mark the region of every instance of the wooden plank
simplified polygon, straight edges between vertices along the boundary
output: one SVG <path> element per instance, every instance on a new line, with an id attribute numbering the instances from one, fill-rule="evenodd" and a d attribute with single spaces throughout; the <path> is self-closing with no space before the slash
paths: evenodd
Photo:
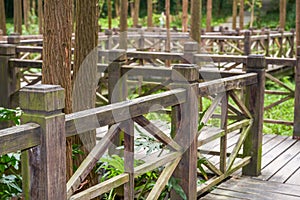
<path id="1" fill-rule="evenodd" d="M 93 130 L 102 126 L 109 125 L 116 123 L 139 116 L 145 114 L 149 112 L 150 108 L 154 111 L 160 110 L 164 107 L 166 107 L 182 103 L 186 101 L 186 89 L 175 89 L 163 93 L 151 95 L 123 102 L 116 103 L 105 106 L 100 107 L 78 112 L 66 115 L 66 133 L 67 137 L 78 134 L 83 133 L 90 130 Z M 161 107 L 157 107 L 153 109 L 153 104 L 161 105 Z"/>
<path id="2" fill-rule="evenodd" d="M 0 130 L 0 155 L 4 155 L 5 154 L 27 149 L 40 145 L 40 126 L 37 124 L 33 123 L 30 123 L 26 124 L 9 128 Z"/>
<path id="3" fill-rule="evenodd" d="M 230 196 L 230 197 L 228 196 L 216 194 L 208 193 L 210 194 L 205 195 L 205 196 L 200 198 L 200 200 L 229 200 L 227 199 L 234 200 L 249 200 L 251 199 L 243 198 L 239 198 Z"/>
<path id="4" fill-rule="evenodd" d="M 296 141 L 294 140 L 289 139 L 285 140 L 269 151 L 264 155 L 263 154 L 262 165 L 262 169 L 263 169 L 269 165 L 272 162 L 285 151 L 291 147 L 292 145 L 296 143 Z"/>
<path id="5" fill-rule="evenodd" d="M 289 148 L 284 150 L 282 154 L 281 154 L 274 160 L 265 168 L 262 171 L 262 175 L 259 177 L 262 178 L 264 180 L 269 180 L 272 176 L 276 176 L 275 172 L 276 173 L 278 171 L 288 163 L 296 154 L 300 153 L 300 143 L 296 143 L 290 147 Z M 291 168 L 290 170 L 292 170 Z"/>
<path id="6" fill-rule="evenodd" d="M 10 59 L 9 61 L 9 65 L 12 67 L 22 68 L 26 67 L 39 68 L 41 69 L 42 67 L 42 62 L 44 61 L 40 60 L 32 60 L 22 59 L 24 60 L 18 59 Z"/>
<path id="7" fill-rule="evenodd" d="M 252 116 L 248 109 L 244 104 L 235 93 L 236 92 L 232 91 L 228 94 L 230 94 L 230 96 L 232 99 L 241 110 L 245 115 L 246 117 L 251 119 L 252 117 Z"/>
<path id="8" fill-rule="evenodd" d="M 140 59 L 153 59 L 168 60 L 172 60 L 185 61 L 184 57 L 182 53 L 176 53 L 158 52 L 150 52 L 137 51 L 133 52 L 127 52 L 127 56 L 130 57 Z"/>
<path id="9" fill-rule="evenodd" d="M 129 175 L 127 174 L 120 174 L 122 175 L 118 175 L 108 180 L 98 184 L 85 190 L 70 197 L 70 200 L 74 200 L 91 199 L 95 198 L 105 193 L 110 191 L 112 189 L 120 186 L 126 183 L 129 179 Z"/>
<path id="10" fill-rule="evenodd" d="M 16 52 L 19 53 L 23 52 L 36 53 L 42 53 L 43 49 L 43 47 L 37 46 L 17 46 L 16 48 Z"/>
<path id="11" fill-rule="evenodd" d="M 298 169 L 286 182 L 286 183 L 291 184 L 299 185 L 300 175 L 300 168 L 298 168 Z"/>
<path id="12" fill-rule="evenodd" d="M 300 186 L 288 184 L 279 183 L 270 181 L 265 181 L 259 180 L 256 178 L 244 177 L 240 177 L 242 178 L 232 178 L 229 180 L 221 184 L 222 187 L 229 188 L 235 187 L 241 190 L 241 191 L 245 191 L 248 189 L 255 189 L 261 192 L 264 191 L 275 193 L 283 195 L 288 195 L 296 197 L 300 197 Z"/>
<path id="13" fill-rule="evenodd" d="M 167 184 L 175 169 L 179 163 L 181 159 L 181 157 L 180 157 L 176 159 L 171 163 L 167 165 L 160 175 L 151 191 L 147 197 L 147 200 L 154 200 L 158 199 L 162 191 L 165 187 L 166 183 Z"/>
<path id="14" fill-rule="evenodd" d="M 231 90 L 245 86 L 250 85 L 257 83 L 257 75 L 254 73 L 247 73 L 247 74 L 235 76 L 234 77 L 224 78 L 216 80 L 206 82 L 202 83 L 199 84 L 199 95 L 204 96 L 215 94 Z"/>
<path id="15" fill-rule="evenodd" d="M 109 130 L 105 137 L 93 148 L 89 154 L 84 160 L 67 183 L 67 198 L 70 198 L 75 191 L 76 191 L 78 187 L 90 172 L 98 161 L 102 156 L 111 144 L 112 144 L 111 141 L 117 134 L 120 130 L 120 124 L 114 124 Z"/>
<path id="16" fill-rule="evenodd" d="M 298 170 L 300 166 L 299 167 L 300 159 L 300 153 L 298 152 L 297 151 L 297 155 L 292 158 L 288 163 L 284 163 L 287 161 L 285 161 L 282 163 L 283 167 L 272 176 L 269 180 L 270 181 L 272 181 L 284 183 Z M 299 179 L 297 179 L 297 183 L 299 186 Z"/>

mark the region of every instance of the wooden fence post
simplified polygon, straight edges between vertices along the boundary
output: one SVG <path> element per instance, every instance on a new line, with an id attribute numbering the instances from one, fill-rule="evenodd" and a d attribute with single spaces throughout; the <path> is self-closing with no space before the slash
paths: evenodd
<path id="1" fill-rule="evenodd" d="M 61 112 L 64 107 L 64 91 L 60 86 L 50 85 L 36 85 L 32 86 L 27 86 L 20 90 L 20 105 L 24 113 L 22 117 L 22 123 L 33 122 L 39 124 L 41 128 L 40 129 L 41 145 L 26 152 L 23 152 L 22 156 L 23 190 L 25 197 L 35 200 L 36 199 L 50 200 L 57 199 L 66 199 L 66 147 L 65 124 L 65 114 Z"/>
<path id="2" fill-rule="evenodd" d="M 251 53 L 251 32 L 250 30 L 246 30 L 244 34 L 244 55 L 250 55 Z"/>
<path id="3" fill-rule="evenodd" d="M 295 29 L 291 29 L 292 36 L 290 38 L 290 52 L 289 57 L 292 58 L 294 57 L 295 47 Z"/>
<path id="4" fill-rule="evenodd" d="M 108 50 L 112 49 L 112 30 L 105 30 L 105 35 L 107 36 L 107 40 L 105 42 L 105 49 Z"/>
<path id="5" fill-rule="evenodd" d="M 300 46 L 298 46 L 297 49 L 297 56 L 295 72 L 295 94 L 294 111 L 294 123 L 293 138 L 299 140 L 300 140 Z"/>
<path id="6" fill-rule="evenodd" d="M 283 53 L 284 53 L 283 50 L 283 44 L 284 34 L 284 30 L 285 29 L 281 28 L 279 30 L 280 35 L 279 40 L 279 53 L 278 57 L 282 57 Z"/>
<path id="7" fill-rule="evenodd" d="M 145 36 L 144 35 L 145 33 L 143 29 L 139 29 L 138 32 L 140 36 L 138 40 L 138 49 L 136 50 L 144 50 L 145 48 Z"/>
<path id="8" fill-rule="evenodd" d="M 176 87 L 186 88 L 187 92 L 187 101 L 180 105 L 172 107 L 172 124 L 173 136 L 175 133 L 175 140 L 178 144 L 182 146 L 184 151 L 182 158 L 173 175 L 178 180 L 186 195 L 188 200 L 193 200 L 197 199 L 197 184 L 196 186 L 197 178 L 197 143 L 198 121 L 198 85 L 197 81 L 199 78 L 199 72 L 195 66 L 186 64 L 180 65 L 174 65 L 172 73 L 172 80 L 175 82 L 174 85 Z M 171 199 L 182 199 L 173 190 L 171 194 Z"/>
<path id="9" fill-rule="evenodd" d="M 266 30 L 265 33 L 267 37 L 267 38 L 264 43 L 265 47 L 265 56 L 268 57 L 270 53 L 270 45 L 269 47 L 270 43 L 270 30 Z"/>
<path id="10" fill-rule="evenodd" d="M 246 70 L 247 74 L 252 72 L 257 73 L 258 82 L 255 84 L 247 86 L 245 95 L 246 97 L 245 104 L 249 110 L 252 115 L 253 119 L 252 126 L 245 141 L 244 146 L 244 156 L 251 156 L 251 162 L 243 168 L 243 174 L 250 176 L 256 176 L 260 175 L 261 171 L 262 147 L 262 136 L 264 105 L 265 76 L 266 61 L 264 55 L 250 55 L 247 59 L 247 63 Z"/>
<path id="11" fill-rule="evenodd" d="M 199 48 L 199 44 L 196 42 L 185 42 L 184 45 L 184 57 L 188 64 L 195 64 L 194 61 L 194 54 L 198 53 Z"/>
<path id="12" fill-rule="evenodd" d="M 9 67 L 9 60 L 10 58 L 14 58 L 16 55 L 16 46 L 11 44 L 0 44 L 0 97 L 0 107 L 11 108 L 11 102 L 10 98 L 12 93 L 16 91 L 17 87 L 16 82 L 16 77 L 15 70 Z M 9 123 L 5 122 L 0 122 L 0 129 L 9 127 Z"/>

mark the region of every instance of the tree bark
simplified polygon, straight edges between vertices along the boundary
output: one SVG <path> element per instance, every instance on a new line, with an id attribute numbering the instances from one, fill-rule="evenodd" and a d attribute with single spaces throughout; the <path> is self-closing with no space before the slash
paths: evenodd
<path id="1" fill-rule="evenodd" d="M 250 24 L 250 28 L 252 28 L 253 27 L 254 19 L 255 3 L 255 0 L 252 0 L 252 2 L 250 6 L 251 10 Z"/>
<path id="2" fill-rule="evenodd" d="M 94 108 L 95 106 L 96 90 L 98 81 L 97 72 L 97 61 L 98 53 L 97 55 L 98 32 L 98 8 L 97 6 L 98 0 L 80 0 L 76 2 L 76 17 L 75 40 L 74 60 L 73 83 L 73 92 L 72 96 L 73 108 L 73 112 Z M 74 144 L 79 145 L 83 154 L 77 155 L 74 161 L 74 165 L 78 167 L 84 159 L 90 152 L 96 143 L 96 131 L 90 131 L 74 137 Z M 94 186 L 97 182 L 97 177 L 94 172 L 91 172 L 88 177 L 89 182 L 88 186 Z"/>
<path id="3" fill-rule="evenodd" d="M 201 39 L 201 31 L 200 33 L 201 25 L 201 0 L 192 0 L 192 9 L 191 26 L 191 38 L 195 41 L 200 45 Z"/>
<path id="4" fill-rule="evenodd" d="M 166 27 L 167 33 L 166 46 L 166 50 L 164 51 L 169 52 L 170 52 L 171 47 L 170 46 L 171 39 L 170 36 L 170 0 L 165 0 L 165 4 L 166 16 Z M 166 60 L 166 67 L 170 67 L 171 63 L 170 60 Z"/>
<path id="5" fill-rule="evenodd" d="M 38 0 L 38 17 L 39 33 L 42 34 L 43 34 L 43 25 L 44 21 L 43 6 L 43 2 L 42 0 Z"/>
<path id="6" fill-rule="evenodd" d="M 115 14 L 117 18 L 120 16 L 120 11 L 121 13 L 120 6 L 120 0 L 114 0 L 115 8 Z"/>
<path id="7" fill-rule="evenodd" d="M 121 1 L 120 18 L 120 49 L 127 49 L 127 29 L 128 25 L 127 25 L 128 7 L 128 0 L 123 0 Z"/>
<path id="8" fill-rule="evenodd" d="M 134 15 L 133 22 L 133 26 L 136 27 L 138 26 L 139 13 L 140 7 L 140 0 L 135 0 L 134 3 Z"/>
<path id="9" fill-rule="evenodd" d="M 152 17 L 153 13 L 153 4 L 152 0 L 147 0 L 147 27 L 149 28 L 153 27 Z"/>
<path id="10" fill-rule="evenodd" d="M 212 0 L 207 0 L 207 8 L 206 23 L 206 32 L 209 32 L 213 31 L 211 29 L 212 13 Z"/>
<path id="11" fill-rule="evenodd" d="M 30 4 L 29 0 L 23 0 L 23 5 L 24 21 L 25 27 L 27 31 L 29 30 L 30 22 Z"/>
<path id="12" fill-rule="evenodd" d="M 296 0 L 296 45 L 297 47 L 300 46 L 300 0 Z"/>
<path id="13" fill-rule="evenodd" d="M 21 36 L 22 32 L 22 0 L 14 0 L 14 32 L 19 33 Z"/>
<path id="14" fill-rule="evenodd" d="M 6 35 L 6 22 L 5 7 L 4 0 L 0 0 L 0 29 L 2 30 L 2 34 L 5 35 Z"/>
<path id="15" fill-rule="evenodd" d="M 54 84 L 61 85 L 65 90 L 65 107 L 64 112 L 68 114 L 72 112 L 72 103 L 71 92 L 72 88 L 71 79 L 71 47 L 72 25 L 72 0 L 48 0 L 44 2 L 45 21 L 44 25 L 43 44 L 43 52 L 42 83 L 47 84 Z M 67 180 L 71 177 L 72 173 L 72 148 L 71 141 L 67 139 Z"/>
<path id="16" fill-rule="evenodd" d="M 182 32 L 187 32 L 188 30 L 188 0 L 183 0 L 182 3 Z"/>
<path id="17" fill-rule="evenodd" d="M 240 0 L 240 4 L 239 17 L 239 28 L 242 29 L 243 29 L 244 25 L 244 0 Z"/>
<path id="18" fill-rule="evenodd" d="M 236 25 L 237 11 L 237 0 L 233 0 L 232 13 L 232 28 L 233 30 L 236 29 Z"/>
<path id="19" fill-rule="evenodd" d="M 279 27 L 284 29 L 285 28 L 286 16 L 286 0 L 280 0 L 280 23 Z"/>
<path id="20" fill-rule="evenodd" d="M 112 29 L 112 9 L 111 0 L 107 0 L 108 14 L 108 28 L 111 29 Z"/>

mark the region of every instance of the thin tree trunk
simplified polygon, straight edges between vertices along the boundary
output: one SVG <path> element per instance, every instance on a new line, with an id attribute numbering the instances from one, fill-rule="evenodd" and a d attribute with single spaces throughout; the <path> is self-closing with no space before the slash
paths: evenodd
<path id="1" fill-rule="evenodd" d="M 117 19 L 120 15 L 120 11 L 121 13 L 120 6 L 120 0 L 114 0 L 115 8 L 115 12 Z"/>
<path id="2" fill-rule="evenodd" d="M 167 35 L 165 51 L 168 52 L 170 52 L 171 47 L 170 46 L 170 40 L 171 42 L 170 37 L 170 0 L 165 0 L 165 4 L 166 16 L 166 25 Z M 170 60 L 166 60 L 166 67 L 170 67 Z"/>
<path id="3" fill-rule="evenodd" d="M 127 30 L 128 24 L 127 26 L 128 6 L 128 0 L 122 0 L 121 3 L 120 20 L 120 49 L 127 49 Z"/>
<path id="4" fill-rule="evenodd" d="M 237 0 L 233 0 L 232 15 L 232 29 L 236 29 L 236 25 L 237 11 Z"/>
<path id="5" fill-rule="evenodd" d="M 44 37 L 43 46 L 43 52 L 42 83 L 47 84 L 52 84 L 61 85 L 65 90 L 65 107 L 64 112 L 68 114 L 72 112 L 72 104 L 71 91 L 72 87 L 71 80 L 71 47 L 72 25 L 72 0 L 46 0 L 44 6 L 45 18 L 43 39 Z M 67 139 L 67 180 L 71 177 L 73 168 L 72 163 L 72 146 L 71 141 Z"/>
<path id="6" fill-rule="evenodd" d="M 2 34 L 5 35 L 6 35 L 6 22 L 5 7 L 4 0 L 0 0 L 0 29 L 2 30 Z"/>
<path id="7" fill-rule="evenodd" d="M 188 30 L 188 0 L 183 0 L 182 3 L 182 32 L 187 32 Z"/>
<path id="8" fill-rule="evenodd" d="M 212 13 L 212 0 L 207 0 L 207 9 L 206 24 L 206 32 L 210 32 L 211 30 Z"/>
<path id="9" fill-rule="evenodd" d="M 21 34 L 22 34 L 22 0 L 14 0 L 14 32 Z"/>
<path id="10" fill-rule="evenodd" d="M 252 0 L 252 4 L 250 5 L 251 9 L 251 13 L 250 24 L 250 28 L 254 27 L 253 26 L 254 18 L 255 4 L 255 0 Z"/>
<path id="11" fill-rule="evenodd" d="M 296 45 L 297 47 L 300 46 L 300 0 L 296 0 Z"/>
<path id="12" fill-rule="evenodd" d="M 23 5 L 24 21 L 25 27 L 27 31 L 29 30 L 30 22 L 30 4 L 29 0 L 23 0 Z"/>
<path id="13" fill-rule="evenodd" d="M 147 27 L 149 28 L 153 27 L 152 17 L 153 13 L 153 4 L 152 0 L 147 0 Z"/>
<path id="14" fill-rule="evenodd" d="M 38 0 L 38 16 L 39 32 L 41 34 L 43 34 L 43 25 L 44 21 L 43 8 L 43 2 L 42 0 Z"/>
<path id="15" fill-rule="evenodd" d="M 280 23 L 279 27 L 284 29 L 285 28 L 286 16 L 286 0 L 280 0 Z"/>
<path id="16" fill-rule="evenodd" d="M 108 14 L 108 28 L 111 29 L 112 29 L 112 7 L 111 0 L 107 0 Z"/>
<path id="17" fill-rule="evenodd" d="M 200 45 L 201 39 L 201 31 L 200 33 L 201 25 L 201 0 L 192 0 L 192 9 L 191 26 L 191 38 L 195 41 Z"/>
<path id="18" fill-rule="evenodd" d="M 239 28 L 242 29 L 243 29 L 244 25 L 244 0 L 240 0 L 240 4 L 239 17 Z"/>
<path id="19" fill-rule="evenodd" d="M 130 14 L 133 21 L 135 14 L 134 5 L 134 1 L 130 1 L 129 3 L 130 7 Z"/>
<path id="20" fill-rule="evenodd" d="M 76 2 L 76 17 L 75 40 L 74 60 L 73 83 L 73 95 L 72 93 L 73 112 L 75 112 L 93 108 L 95 107 L 96 90 L 98 81 L 97 72 L 97 61 L 98 23 L 98 0 L 80 0 Z M 78 167 L 84 159 L 90 152 L 96 144 L 96 131 L 90 131 L 74 137 L 74 144 L 79 145 L 83 154 L 77 155 L 74 161 L 74 165 Z M 92 171 L 87 178 L 90 182 L 87 186 L 91 187 L 97 183 L 97 177 L 93 171 Z"/>
<path id="21" fill-rule="evenodd" d="M 134 3 L 134 15 L 133 22 L 133 26 L 136 27 L 138 26 L 139 13 L 140 7 L 140 0 L 135 0 Z"/>

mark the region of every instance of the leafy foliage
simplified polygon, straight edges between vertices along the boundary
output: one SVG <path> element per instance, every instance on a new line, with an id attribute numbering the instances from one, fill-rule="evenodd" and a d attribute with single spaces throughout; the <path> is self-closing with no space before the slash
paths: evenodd
<path id="1" fill-rule="evenodd" d="M 19 197 L 22 191 L 22 179 L 20 175 L 20 153 L 11 153 L 4 155 L 0 156 L 0 200 L 4 200 L 8 199 L 12 197 Z M 0 121 L 12 121 L 14 124 L 19 125 L 20 123 L 20 118 L 22 114 L 22 112 L 19 108 L 15 109 L 8 109 L 0 107 Z"/>

